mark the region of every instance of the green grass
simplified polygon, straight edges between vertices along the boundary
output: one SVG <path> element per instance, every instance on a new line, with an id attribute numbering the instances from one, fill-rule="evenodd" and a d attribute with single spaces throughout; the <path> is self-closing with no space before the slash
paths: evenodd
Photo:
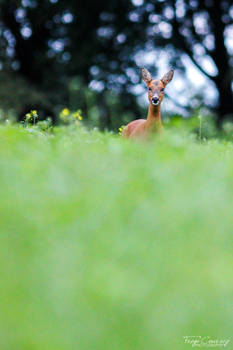
<path id="1" fill-rule="evenodd" d="M 233 179 L 233 144 L 229 141 L 210 140 L 200 144 L 192 137 L 172 130 L 144 144 L 122 140 L 119 136 L 94 132 L 86 132 L 72 126 L 55 129 L 54 135 L 14 126 L 0 126 L 0 133 L 0 306 L 0 350 L 176 350 L 191 349 L 191 345 L 184 343 L 183 336 L 190 335 L 209 336 L 220 339 L 231 339 L 233 322 L 232 307 L 233 287 L 232 283 Z"/>

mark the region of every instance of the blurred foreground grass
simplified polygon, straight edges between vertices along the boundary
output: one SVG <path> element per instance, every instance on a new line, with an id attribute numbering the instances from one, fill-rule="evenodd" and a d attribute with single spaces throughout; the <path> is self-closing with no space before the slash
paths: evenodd
<path id="1" fill-rule="evenodd" d="M 0 299 L 0 349 L 9 350 L 110 350 L 153 350 L 188 349 L 192 346 L 184 343 L 183 335 L 200 335 L 223 339 L 231 339 L 233 322 L 232 307 L 232 286 L 233 176 L 233 146 L 232 142 L 212 140 L 200 145 L 192 137 L 170 131 L 145 144 L 123 141 L 117 136 L 95 132 L 89 133 L 72 127 L 56 128 L 54 135 L 47 134 L 12 126 L 1 126 L 0 131 L 0 263 L 1 278 Z"/>

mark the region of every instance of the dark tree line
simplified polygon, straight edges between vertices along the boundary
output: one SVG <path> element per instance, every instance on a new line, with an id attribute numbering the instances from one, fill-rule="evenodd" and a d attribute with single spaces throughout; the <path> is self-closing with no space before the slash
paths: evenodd
<path id="1" fill-rule="evenodd" d="M 130 88 L 139 81 L 138 68 L 135 62 L 135 55 L 138 51 L 159 47 L 170 53 L 170 63 L 182 70 L 181 55 L 186 54 L 200 71 L 215 84 L 219 97 L 218 104 L 216 108 L 217 118 L 219 124 L 228 117 L 232 118 L 233 112 L 232 73 L 233 69 L 233 58 L 226 40 L 227 32 L 233 22 L 233 8 L 230 0 L 134 0 L 102 0 L 94 2 L 90 0 L 81 1 L 73 0 L 0 0 L 0 58 L 2 70 L 11 74 L 22 77 L 33 87 L 44 92 L 51 106 L 58 103 L 69 104 L 69 82 L 76 75 L 79 79 L 84 90 L 91 81 L 99 82 L 95 103 L 98 107 L 102 126 L 112 127 L 112 109 L 108 101 L 108 91 L 114 91 L 117 97 L 114 112 L 117 116 L 129 112 L 134 117 L 141 111 Z M 216 75 L 208 73 L 204 68 L 203 61 L 205 57 L 210 57 L 216 68 Z M 79 101 L 87 116 L 89 111 L 84 99 L 80 97 Z M 157 67 L 148 67 L 155 72 Z"/>

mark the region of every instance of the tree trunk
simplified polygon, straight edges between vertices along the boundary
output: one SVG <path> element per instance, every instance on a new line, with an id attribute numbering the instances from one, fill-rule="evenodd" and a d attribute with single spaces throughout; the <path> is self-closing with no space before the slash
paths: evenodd
<path id="1" fill-rule="evenodd" d="M 220 128 L 222 124 L 226 119 L 233 121 L 233 93 L 231 87 L 231 82 L 230 80 L 227 82 L 223 80 L 223 82 L 219 78 L 217 82 L 217 87 L 219 94 L 219 105 L 217 109 L 217 124 Z"/>
<path id="2" fill-rule="evenodd" d="M 211 19 L 211 25 L 214 37 L 215 45 L 215 49 L 212 54 L 212 57 L 215 63 L 218 70 L 218 75 L 214 79 L 217 88 L 219 93 L 219 106 L 217 110 L 218 113 L 217 118 L 217 124 L 220 128 L 223 121 L 229 118 L 233 119 L 233 93 L 231 88 L 232 78 L 232 68 L 229 62 L 229 57 L 224 39 L 225 39 L 224 34 L 226 27 L 225 23 L 223 22 L 222 17 L 224 15 L 221 1 L 216 1 L 213 6 L 212 6 L 207 9 Z"/>

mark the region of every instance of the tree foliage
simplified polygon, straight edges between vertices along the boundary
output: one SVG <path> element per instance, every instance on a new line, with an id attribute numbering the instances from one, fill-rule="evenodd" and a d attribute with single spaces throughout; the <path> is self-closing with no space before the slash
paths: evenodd
<path id="1" fill-rule="evenodd" d="M 152 32 L 151 39 L 155 46 L 167 47 L 171 46 L 174 50 L 172 57 L 177 65 L 181 65 L 179 55 L 185 53 L 199 70 L 209 79 L 214 83 L 218 91 L 219 97 L 218 110 L 218 121 L 220 122 L 228 116 L 233 114 L 233 96 L 232 92 L 233 66 L 232 48 L 227 45 L 227 35 L 230 30 L 232 34 L 233 14 L 233 10 L 232 1 L 228 0 L 169 0 L 165 1 L 154 1 L 153 13 L 157 14 L 157 16 L 152 16 L 150 21 L 150 14 L 147 21 L 151 22 Z M 211 61 L 215 68 L 216 72 L 212 75 L 203 67 L 204 59 Z M 153 29 L 153 21 L 154 23 L 154 31 L 159 34 L 154 36 Z M 152 3 L 148 0 L 148 4 Z"/>

